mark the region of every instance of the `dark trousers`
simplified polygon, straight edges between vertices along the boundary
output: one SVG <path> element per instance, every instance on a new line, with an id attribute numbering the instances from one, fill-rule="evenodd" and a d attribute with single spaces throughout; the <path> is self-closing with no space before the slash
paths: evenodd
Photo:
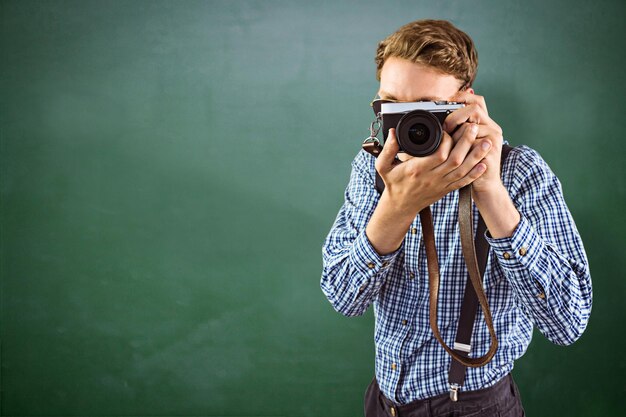
<path id="1" fill-rule="evenodd" d="M 365 417 L 511 417 L 525 417 L 518 388 L 510 373 L 488 388 L 472 391 L 459 391 L 457 402 L 453 402 L 448 393 L 402 405 L 397 405 L 383 395 L 379 389 L 378 384 L 375 377 L 368 387 L 365 394 Z"/>

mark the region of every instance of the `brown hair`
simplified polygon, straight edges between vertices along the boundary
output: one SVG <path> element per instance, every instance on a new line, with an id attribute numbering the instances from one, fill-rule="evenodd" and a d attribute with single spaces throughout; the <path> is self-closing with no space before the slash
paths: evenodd
<path id="1" fill-rule="evenodd" d="M 406 59 L 412 62 L 423 64 L 453 76 L 463 82 L 462 90 L 470 87 L 475 79 L 478 63 L 478 56 L 472 40 L 468 35 L 454 26 L 450 22 L 443 20 L 432 20 L 428 19 L 414 21 L 403 26 L 378 44 L 375 60 L 377 67 L 376 79 L 380 81 L 380 75 L 384 63 L 390 56 Z"/>

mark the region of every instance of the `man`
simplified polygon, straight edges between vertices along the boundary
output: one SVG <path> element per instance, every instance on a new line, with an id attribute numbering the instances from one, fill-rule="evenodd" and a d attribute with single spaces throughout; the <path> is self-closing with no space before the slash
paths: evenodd
<path id="1" fill-rule="evenodd" d="M 592 305 L 592 288 L 587 259 L 580 236 L 564 200 L 560 183 L 540 155 L 526 145 L 513 148 L 501 167 L 502 129 L 489 115 L 485 99 L 472 90 L 477 68 L 477 55 L 472 39 L 447 21 L 423 20 L 407 24 L 378 44 L 376 59 L 380 98 L 403 102 L 444 100 L 466 103 L 446 117 L 442 142 L 436 152 L 426 157 L 412 157 L 400 151 L 392 128 L 378 159 L 361 149 L 353 161 L 344 203 L 323 245 L 323 270 L 320 287 L 334 308 L 345 316 L 361 316 L 373 302 L 375 315 L 376 375 L 365 394 L 365 416 L 481 415 L 524 416 L 518 389 L 510 374 L 514 361 L 523 355 L 531 341 L 533 325 L 554 344 L 569 345 L 578 339 L 586 328 Z M 431 205 L 441 275 L 438 324 L 443 338 L 450 347 L 455 339 L 467 275 L 460 244 L 458 222 L 458 189 L 471 183 L 475 223 L 479 212 L 486 224 L 489 255 L 483 282 L 499 344 L 494 358 L 483 367 L 469 367 L 457 401 L 450 400 L 448 378 L 452 359 L 434 337 L 429 324 L 428 271 L 418 212 Z M 485 355 L 491 343 L 486 325 L 479 312 L 473 332 L 470 358 Z M 381 195 L 375 188 L 376 170 L 386 186 Z"/>

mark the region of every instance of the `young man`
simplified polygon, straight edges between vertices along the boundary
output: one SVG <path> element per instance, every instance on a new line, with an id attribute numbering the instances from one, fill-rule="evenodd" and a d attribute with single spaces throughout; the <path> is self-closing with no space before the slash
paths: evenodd
<path id="1" fill-rule="evenodd" d="M 539 153 L 524 145 L 512 149 L 501 167 L 502 129 L 489 115 L 485 100 L 471 89 L 477 70 L 477 54 L 471 39 L 447 21 L 423 20 L 407 24 L 378 44 L 376 59 L 380 98 L 404 102 L 446 100 L 466 103 L 446 117 L 442 141 L 436 152 L 426 157 L 412 157 L 400 151 L 392 128 L 378 159 L 361 149 L 353 161 L 344 203 L 323 245 L 323 270 L 320 287 L 334 308 L 345 316 L 361 316 L 373 302 L 375 315 L 376 375 L 365 394 L 365 416 L 428 415 L 485 415 L 520 416 L 524 414 L 518 390 L 510 375 L 514 361 L 523 355 L 530 343 L 534 326 L 553 343 L 566 346 L 577 340 L 586 328 L 592 305 L 592 286 L 586 255 L 578 232 L 564 200 L 559 182 Z M 489 255 L 483 282 L 498 341 L 497 353 L 486 366 L 466 368 L 465 381 L 455 402 L 450 399 L 448 377 L 452 359 L 435 338 L 429 323 L 429 289 L 426 257 L 418 212 L 431 205 L 441 279 L 439 293 L 439 329 L 448 346 L 453 346 L 468 272 L 461 249 L 457 217 L 460 188 L 471 183 L 475 224 L 480 213 L 486 224 Z M 485 355 L 491 343 L 487 327 L 479 311 L 473 331 L 470 358 Z M 376 170 L 386 186 L 381 195 L 375 188 Z"/>

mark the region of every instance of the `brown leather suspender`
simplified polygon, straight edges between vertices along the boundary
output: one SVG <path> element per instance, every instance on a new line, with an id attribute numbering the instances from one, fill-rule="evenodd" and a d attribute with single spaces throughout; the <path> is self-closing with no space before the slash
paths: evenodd
<path id="1" fill-rule="evenodd" d="M 495 355 L 498 345 L 491 314 L 483 288 L 482 279 L 488 254 L 487 242 L 483 239 L 485 228 L 483 219 L 479 216 L 479 229 L 476 236 L 476 245 L 479 249 L 481 265 L 479 269 L 474 240 L 471 189 L 471 185 L 459 189 L 459 226 L 462 250 L 469 274 L 464 296 L 454 349 L 447 346 L 440 334 L 437 322 L 437 311 L 440 275 L 434 237 L 434 230 L 430 206 L 420 211 L 420 218 L 427 257 L 430 296 L 429 313 L 430 326 L 437 340 L 453 359 L 450 372 L 451 394 L 452 399 L 456 401 L 456 391 L 463 382 L 465 374 L 465 366 L 479 367 L 488 363 Z M 476 314 L 477 305 L 476 300 L 480 305 L 490 334 L 491 344 L 486 354 L 478 358 L 469 358 L 471 334 Z M 384 189 L 384 182 L 376 171 L 376 188 L 381 194 Z M 501 164 L 502 165 L 512 147 L 503 144 Z"/>

